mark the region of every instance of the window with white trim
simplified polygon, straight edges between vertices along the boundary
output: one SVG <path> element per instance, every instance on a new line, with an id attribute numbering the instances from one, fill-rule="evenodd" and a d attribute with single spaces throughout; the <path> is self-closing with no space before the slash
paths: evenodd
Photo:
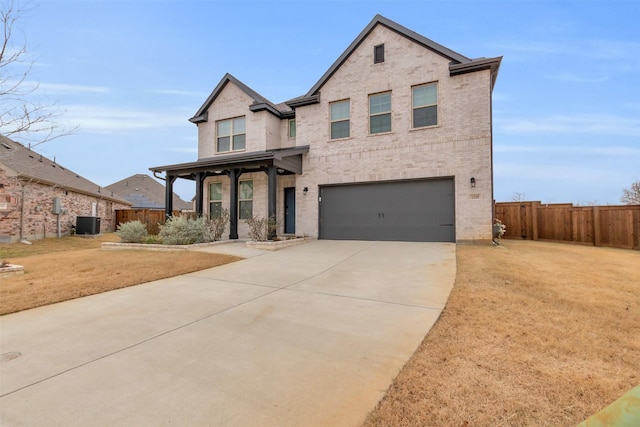
<path id="1" fill-rule="evenodd" d="M 350 136 L 350 100 L 344 100 L 331 103 L 330 108 L 331 135 L 331 139 L 346 138 Z"/>
<path id="2" fill-rule="evenodd" d="M 295 138 L 296 136 L 296 120 L 294 119 L 289 119 L 288 124 L 288 137 L 291 138 Z"/>
<path id="3" fill-rule="evenodd" d="M 253 216 L 253 183 L 252 179 L 247 181 L 239 181 L 239 219 L 251 219 Z"/>
<path id="4" fill-rule="evenodd" d="M 437 83 L 432 83 L 423 85 L 412 87 L 412 106 L 413 128 L 425 127 L 430 126 L 434 126 L 438 124 L 438 111 L 437 102 L 438 98 Z"/>
<path id="5" fill-rule="evenodd" d="M 222 183 L 209 183 L 209 218 L 217 218 L 221 217 L 222 209 Z"/>
<path id="6" fill-rule="evenodd" d="M 216 148 L 217 152 L 226 152 L 246 149 L 245 148 L 246 144 L 245 125 L 245 116 L 231 119 L 219 121 L 216 124 L 217 147 Z"/>
<path id="7" fill-rule="evenodd" d="M 386 92 L 369 96 L 369 133 L 372 134 L 382 133 L 391 131 L 391 92 Z"/>

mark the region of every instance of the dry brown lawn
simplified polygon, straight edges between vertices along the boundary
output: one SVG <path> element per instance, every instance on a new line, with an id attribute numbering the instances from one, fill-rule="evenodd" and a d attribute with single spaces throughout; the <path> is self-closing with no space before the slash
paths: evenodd
<path id="1" fill-rule="evenodd" d="M 538 242 L 505 240 L 502 247 L 476 246 L 458 246 L 456 283 L 441 317 L 396 379 L 379 405 L 368 417 L 365 426 L 569 426 L 579 423 L 640 383 L 640 252 L 633 251 Z"/>
<path id="2" fill-rule="evenodd" d="M 226 255 L 187 251 L 163 252 L 154 252 L 142 250 L 100 250 L 103 241 L 120 241 L 114 233 L 106 233 L 95 239 L 76 236 L 39 240 L 30 245 L 19 244 L 0 244 L 0 258 L 15 264 L 24 265 L 25 273 L 21 275 L 0 279 L 0 315 L 143 283 L 233 262 L 241 258 Z"/>
<path id="3" fill-rule="evenodd" d="M 456 282 L 446 307 L 438 321 L 396 379 L 379 405 L 368 417 L 365 426 L 566 426 L 577 424 L 640 383 L 640 252 L 549 243 L 505 240 L 502 246 L 458 246 Z M 31 245 L 0 245 L 0 256 L 25 266 L 25 275 L 0 280 L 0 313 L 7 313 L 227 263 L 238 259 L 230 256 L 188 252 L 100 251 L 101 241 L 117 241 L 116 236 L 107 234 L 100 239 L 72 237 L 39 241 Z"/>

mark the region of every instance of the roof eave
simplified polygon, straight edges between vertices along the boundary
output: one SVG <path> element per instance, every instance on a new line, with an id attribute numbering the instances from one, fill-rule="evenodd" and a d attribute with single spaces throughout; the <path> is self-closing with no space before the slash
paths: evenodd
<path id="1" fill-rule="evenodd" d="M 318 93 L 320 89 L 326 82 L 348 58 L 355 49 L 359 46 L 378 24 L 382 25 L 395 32 L 436 53 L 456 63 L 465 63 L 472 60 L 427 38 L 385 17 L 378 14 L 372 20 L 355 39 L 309 91 L 301 99 L 306 99 Z M 307 105 L 300 99 L 298 106 Z M 287 105 L 291 106 L 292 101 L 287 102 Z"/>
<path id="2" fill-rule="evenodd" d="M 227 72 L 225 75 L 214 89 L 209 96 L 196 113 L 189 121 L 196 124 L 208 121 L 208 110 L 218 96 L 230 81 L 253 99 L 253 103 L 250 108 L 256 105 L 264 106 L 263 108 L 256 111 L 260 111 L 266 109 L 278 116 L 281 115 L 279 111 L 270 101 Z"/>
<path id="3" fill-rule="evenodd" d="M 35 177 L 25 174 L 18 174 L 18 179 L 25 179 L 31 182 L 35 182 L 40 184 L 62 189 L 76 193 L 81 194 L 88 196 L 100 198 L 123 204 L 133 205 L 129 201 L 116 197 L 106 195 L 99 192 L 93 192 L 80 189 L 72 187 L 67 185 L 63 185 L 46 180 L 41 178 Z"/>
<path id="4" fill-rule="evenodd" d="M 291 100 L 285 102 L 286 105 L 293 109 L 304 106 L 309 105 L 316 104 L 320 102 L 320 93 L 317 94 L 295 98 Z"/>
<path id="5" fill-rule="evenodd" d="M 471 61 L 467 63 L 456 64 L 452 63 L 449 67 L 450 72 L 450 76 L 459 75 L 474 72 L 485 70 L 491 70 L 492 79 L 494 83 L 498 73 L 502 58 L 502 56 L 491 58 L 482 58 Z"/>

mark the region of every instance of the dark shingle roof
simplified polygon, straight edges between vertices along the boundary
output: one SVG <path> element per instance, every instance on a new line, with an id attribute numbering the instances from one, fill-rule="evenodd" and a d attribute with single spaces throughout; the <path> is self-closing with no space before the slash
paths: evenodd
<path id="1" fill-rule="evenodd" d="M 165 186 L 160 183 L 148 175 L 142 174 L 136 174 L 115 183 L 111 184 L 105 188 L 132 203 L 134 208 L 165 209 Z M 173 209 L 188 210 L 192 208 L 191 204 L 181 199 L 175 192 L 173 195 Z"/>
<path id="2" fill-rule="evenodd" d="M 57 163 L 6 137 L 0 135 L 0 164 L 4 165 L 17 173 L 19 177 L 33 180 L 45 184 L 59 187 L 79 193 L 97 197 L 128 205 L 127 201 L 105 189 Z"/>
<path id="3" fill-rule="evenodd" d="M 378 14 L 370 22 L 310 90 L 305 95 L 294 98 L 286 102 L 289 106 L 296 107 L 319 102 L 319 92 L 321 88 L 334 74 L 357 48 L 379 24 L 434 52 L 450 60 L 450 67 L 452 75 L 488 69 L 492 69 L 492 88 L 495 81 L 500 63 L 502 57 L 492 58 L 488 59 L 482 58 L 473 60 L 441 45 L 383 16 Z"/>
<path id="4" fill-rule="evenodd" d="M 208 119 L 208 110 L 218 96 L 230 81 L 253 99 L 253 103 L 250 106 L 250 110 L 255 112 L 265 110 L 280 118 L 293 117 L 293 110 L 287 105 L 283 103 L 277 105 L 267 99 L 243 83 L 228 72 L 221 80 L 206 100 L 195 114 L 189 121 L 195 123 L 206 122 Z"/>

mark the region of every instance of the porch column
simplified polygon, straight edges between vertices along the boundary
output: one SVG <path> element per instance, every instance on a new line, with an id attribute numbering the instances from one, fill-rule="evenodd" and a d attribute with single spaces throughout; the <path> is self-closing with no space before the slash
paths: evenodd
<path id="1" fill-rule="evenodd" d="M 195 174 L 196 182 L 195 205 L 196 214 L 201 217 L 203 213 L 203 187 L 204 177 L 202 172 L 198 172 Z"/>
<path id="2" fill-rule="evenodd" d="M 269 166 L 267 171 L 268 179 L 268 218 L 272 217 L 276 218 L 276 204 L 277 182 L 277 168 L 274 166 Z M 276 232 L 274 229 L 268 239 L 274 239 L 276 236 Z"/>
<path id="3" fill-rule="evenodd" d="M 230 180 L 230 204 L 229 208 L 230 220 L 230 230 L 229 239 L 238 239 L 238 184 L 240 172 L 238 169 L 232 169 L 228 171 L 228 175 Z"/>
<path id="4" fill-rule="evenodd" d="M 165 217 L 168 218 L 172 216 L 173 212 L 173 184 L 177 177 L 172 175 L 167 174 L 166 176 L 165 207 Z"/>

